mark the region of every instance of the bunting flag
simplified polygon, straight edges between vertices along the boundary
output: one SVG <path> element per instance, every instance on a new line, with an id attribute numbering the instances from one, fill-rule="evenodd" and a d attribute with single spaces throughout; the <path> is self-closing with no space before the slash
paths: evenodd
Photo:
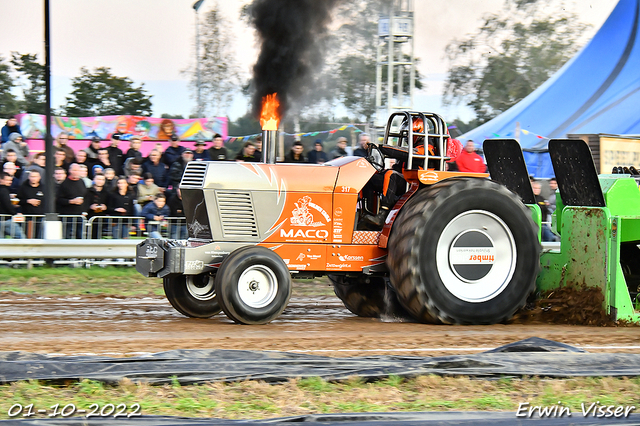
<path id="1" fill-rule="evenodd" d="M 521 130 L 523 134 L 528 135 L 530 134 L 535 136 L 539 139 L 551 139 L 549 138 L 544 136 L 528 131 L 524 129 Z"/>
<path id="2" fill-rule="evenodd" d="M 352 128 L 354 133 L 360 133 L 364 131 L 360 129 L 354 125 L 350 124 L 348 125 L 344 125 L 339 128 L 331 129 L 332 130 L 317 131 L 305 133 L 291 133 L 283 132 L 281 133 L 287 136 L 293 136 L 297 138 L 306 137 L 313 137 L 317 136 L 321 134 L 334 134 L 339 131 L 343 131 Z M 227 137 L 226 142 L 231 143 L 237 140 L 241 140 L 244 141 L 254 139 L 262 134 L 260 133 L 256 134 L 241 136 L 231 136 Z"/>

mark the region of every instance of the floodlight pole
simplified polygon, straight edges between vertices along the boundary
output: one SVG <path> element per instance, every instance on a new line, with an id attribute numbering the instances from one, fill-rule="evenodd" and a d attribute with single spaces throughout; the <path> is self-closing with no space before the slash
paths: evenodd
<path id="1" fill-rule="evenodd" d="M 201 84 L 200 61 L 200 57 L 199 50 L 200 52 L 199 29 L 199 20 L 198 11 L 204 1 L 205 0 L 198 0 L 193 6 L 195 11 L 196 25 L 196 76 L 197 80 L 196 84 L 197 96 L 197 112 L 198 118 L 202 118 L 203 114 L 202 102 L 201 95 Z"/>

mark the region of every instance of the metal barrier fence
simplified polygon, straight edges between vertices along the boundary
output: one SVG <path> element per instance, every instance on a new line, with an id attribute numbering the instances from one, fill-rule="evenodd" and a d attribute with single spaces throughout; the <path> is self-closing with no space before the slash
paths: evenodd
<path id="1" fill-rule="evenodd" d="M 99 239 L 106 238 L 117 239 L 144 238 L 152 235 L 159 238 L 184 239 L 188 237 L 185 217 L 169 217 L 161 221 L 147 221 L 141 216 L 96 216 L 89 219 L 81 215 L 59 215 L 62 226 L 62 239 Z M 23 239 L 43 239 L 44 215 L 0 215 L 0 238 Z"/>

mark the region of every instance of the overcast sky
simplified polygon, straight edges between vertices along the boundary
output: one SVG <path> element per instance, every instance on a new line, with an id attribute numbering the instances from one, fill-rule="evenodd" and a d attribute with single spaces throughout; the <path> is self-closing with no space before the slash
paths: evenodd
<path id="1" fill-rule="evenodd" d="M 78 75 L 80 67 L 108 66 L 116 76 L 129 76 L 136 84 L 143 83 L 152 97 L 154 116 L 166 113 L 188 115 L 194 110 L 195 102 L 188 89 L 188 79 L 182 72 L 194 61 L 195 15 L 192 5 L 195 0 L 50 0 L 51 14 L 51 49 L 53 84 L 52 89 L 54 108 L 62 105 L 71 90 L 70 79 Z M 479 27 L 483 14 L 500 11 L 504 0 L 415 0 L 416 54 L 421 60 L 421 71 L 427 86 L 415 99 L 415 109 L 430 110 L 442 113 L 450 120 L 459 116 L 468 120 L 472 116 L 462 108 L 443 109 L 439 102 L 447 63 L 444 57 L 444 48 L 453 38 L 461 38 Z M 12 50 L 22 53 L 37 53 L 42 60 L 44 55 L 43 16 L 43 0 L 0 0 L 0 55 L 6 59 Z M 228 22 L 228 28 L 232 33 L 237 55 L 247 78 L 257 55 L 254 32 L 239 19 L 239 9 L 248 0 L 218 2 Z M 577 13 L 582 21 L 593 25 L 592 34 L 599 28 L 617 3 L 617 0 L 567 0 L 567 8 Z M 245 113 L 247 101 L 239 94 L 228 114 L 233 119 Z M 201 15 L 215 5 L 215 0 L 206 0 L 200 10 Z"/>

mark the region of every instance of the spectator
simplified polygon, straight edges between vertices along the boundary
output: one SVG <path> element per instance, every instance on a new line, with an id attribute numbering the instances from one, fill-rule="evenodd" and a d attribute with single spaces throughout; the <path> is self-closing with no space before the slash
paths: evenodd
<path id="1" fill-rule="evenodd" d="M 143 160 L 133 157 L 126 159 L 124 166 L 124 172 L 125 178 L 133 174 L 142 174 L 142 166 Z"/>
<path id="2" fill-rule="evenodd" d="M 115 191 L 117 182 L 115 170 L 112 168 L 107 168 L 105 169 L 104 170 L 105 180 L 106 180 L 105 184 L 105 188 L 110 192 Z"/>
<path id="3" fill-rule="evenodd" d="M 41 215 L 45 215 L 44 202 L 44 188 L 41 181 L 41 176 L 38 170 L 33 169 L 28 172 L 28 180 L 21 184 L 17 197 L 20 201 L 21 210 L 23 214 L 28 216 Z M 32 230 L 29 234 L 29 238 L 42 238 L 42 217 L 28 217 L 27 229 L 31 228 Z"/>
<path id="4" fill-rule="evenodd" d="M 137 200 L 139 205 L 143 207 L 148 203 L 154 199 L 157 194 L 161 193 L 159 186 L 155 185 L 153 175 L 150 173 L 145 173 L 143 176 L 143 181 L 138 184 L 138 196 Z"/>
<path id="5" fill-rule="evenodd" d="M 548 242 L 552 241 L 556 241 L 556 237 L 551 230 L 549 226 L 548 222 L 550 222 L 550 213 L 548 207 L 547 202 L 541 195 L 541 183 L 538 181 L 534 181 L 531 183 L 536 202 L 541 209 L 542 217 L 542 241 Z"/>
<path id="6" fill-rule="evenodd" d="M 235 160 L 239 162 L 257 162 L 254 155 L 256 150 L 255 145 L 250 141 L 244 142 L 244 144 L 239 153 L 236 155 Z"/>
<path id="7" fill-rule="evenodd" d="M 3 172 L 11 176 L 12 180 L 10 187 L 10 194 L 17 194 L 19 187 L 19 177 L 16 173 L 18 169 L 16 165 L 12 162 L 5 162 L 3 166 Z"/>
<path id="8" fill-rule="evenodd" d="M 117 175 L 122 175 L 123 171 L 124 155 L 122 151 L 118 146 L 120 142 L 121 133 L 115 133 L 111 135 L 110 146 L 107 148 L 109 159 L 111 166 L 115 171 Z"/>
<path id="9" fill-rule="evenodd" d="M 80 168 L 80 178 L 83 182 L 85 185 L 87 189 L 91 188 L 93 184 L 92 180 L 88 178 L 88 169 L 86 165 L 84 164 L 78 164 Z"/>
<path id="10" fill-rule="evenodd" d="M 186 167 L 187 163 L 193 160 L 193 151 L 186 149 L 182 154 L 181 158 L 174 162 L 171 167 L 169 172 L 170 182 L 173 191 L 178 188 L 183 174 Z"/>
<path id="11" fill-rule="evenodd" d="M 98 152 L 98 159 L 96 163 L 96 164 L 100 166 L 104 169 L 109 168 L 114 168 L 109 156 L 109 153 L 107 148 L 101 148 Z"/>
<path id="12" fill-rule="evenodd" d="M 153 201 L 153 202 L 146 204 L 142 211 L 142 215 L 145 219 L 146 223 L 146 228 L 151 238 L 163 238 L 160 232 L 161 226 L 166 217 L 168 217 L 170 213 L 170 209 L 166 204 L 166 196 L 163 194 L 157 194 Z"/>
<path id="13" fill-rule="evenodd" d="M 179 138 L 175 134 L 170 137 L 170 145 L 166 149 L 163 155 L 163 161 L 167 167 L 171 167 L 173 163 L 179 159 L 186 148 L 180 145 Z"/>
<path id="14" fill-rule="evenodd" d="M 64 161 L 68 164 L 74 163 L 76 159 L 75 158 L 75 153 L 73 149 L 68 145 L 69 137 L 69 133 L 65 132 L 61 132 L 56 138 L 54 143 L 54 147 L 58 148 L 63 150 L 65 154 L 65 159 Z"/>
<path id="15" fill-rule="evenodd" d="M 93 167 L 95 164 L 94 160 L 90 159 L 87 154 L 85 150 L 81 150 L 76 153 L 76 163 L 80 165 L 83 165 L 87 167 L 87 170 L 91 171 Z"/>
<path id="16" fill-rule="evenodd" d="M 65 180 L 59 185 L 56 203 L 59 215 L 79 216 L 84 213 L 84 197 L 89 192 L 81 178 L 81 170 L 78 164 L 74 163 L 69 166 L 69 174 Z M 63 217 L 63 227 L 66 228 L 65 238 L 69 239 L 72 238 L 81 239 L 83 229 L 77 217 Z"/>
<path id="17" fill-rule="evenodd" d="M 130 194 L 132 195 L 134 207 L 134 215 L 139 216 L 141 212 L 141 206 L 137 203 L 138 195 L 138 184 L 141 178 L 140 174 L 134 173 L 127 177 L 126 177 Z"/>
<path id="18" fill-rule="evenodd" d="M 140 150 L 141 144 L 141 140 L 139 136 L 133 136 L 130 140 L 130 146 L 124 158 L 125 163 L 128 159 L 133 158 L 137 159 L 142 163 L 143 156 Z"/>
<path id="19" fill-rule="evenodd" d="M 7 163 L 12 163 L 12 169 L 11 174 L 13 178 L 21 179 L 23 170 L 17 163 L 17 154 L 11 149 L 5 152 L 5 159 L 2 163 L 3 168 Z"/>
<path id="20" fill-rule="evenodd" d="M 554 214 L 552 213 L 555 212 L 556 208 L 556 191 L 558 187 L 556 178 L 552 177 L 549 181 L 549 185 L 551 192 L 549 197 L 548 200 L 547 206 L 550 214 Z"/>
<path id="21" fill-rule="evenodd" d="M 163 192 L 167 185 L 168 175 L 166 168 L 164 164 L 160 162 L 160 152 L 155 149 L 150 152 L 148 160 L 144 162 L 142 167 L 143 173 L 149 173 L 153 176 L 153 180 L 155 184 L 159 187 L 161 192 Z"/>
<path id="22" fill-rule="evenodd" d="M 208 156 L 211 161 L 224 161 L 229 160 L 227 149 L 223 145 L 223 137 L 219 134 L 215 134 L 212 141 L 212 147 L 207 150 Z"/>
<path id="23" fill-rule="evenodd" d="M 93 185 L 87 196 L 87 206 L 88 218 L 90 219 L 97 216 L 105 216 L 107 211 L 108 192 L 105 188 L 106 180 L 104 174 L 96 174 L 93 180 Z M 105 229 L 105 224 L 98 219 L 91 222 L 93 225 L 91 228 L 91 238 L 96 239 L 101 238 Z"/>
<path id="24" fill-rule="evenodd" d="M 1 140 L 2 144 L 6 143 L 9 139 L 10 134 L 15 133 L 21 134 L 21 131 L 18 122 L 17 118 L 12 117 L 7 120 L 6 124 L 2 127 L 1 132 Z"/>
<path id="25" fill-rule="evenodd" d="M 289 153 L 285 156 L 284 163 L 306 163 L 306 160 L 303 154 L 304 149 L 303 144 L 299 141 L 295 141 Z"/>
<path id="26" fill-rule="evenodd" d="M 89 147 L 85 148 L 84 150 L 87 154 L 88 158 L 92 159 L 93 160 L 98 160 L 98 153 L 101 148 L 101 140 L 98 136 L 94 136 L 91 140 Z"/>
<path id="27" fill-rule="evenodd" d="M 3 232 L 2 236 L 8 236 L 21 239 L 24 238 L 24 234 L 20 226 L 13 221 L 13 216 L 17 216 L 19 215 L 16 208 L 12 203 L 11 197 L 9 189 L 12 183 L 13 177 L 2 171 L 0 171 L 0 231 Z M 7 216 L 12 216 L 11 218 L 7 218 Z"/>
<path id="28" fill-rule="evenodd" d="M 208 151 L 204 150 L 205 145 L 206 145 L 204 141 L 200 140 L 198 140 L 195 144 L 195 150 L 193 154 L 193 160 L 196 161 L 209 161 L 210 159 Z"/>
<path id="29" fill-rule="evenodd" d="M 254 162 L 262 162 L 263 156 L 262 150 L 263 146 L 263 140 L 261 135 L 258 135 L 254 144 L 255 146 L 255 150 L 253 155 L 255 160 Z"/>
<path id="30" fill-rule="evenodd" d="M 354 156 L 365 157 L 368 155 L 368 143 L 370 143 L 370 136 L 366 133 L 361 133 L 359 136 L 359 147 L 355 149 L 353 154 Z"/>
<path id="31" fill-rule="evenodd" d="M 170 210 L 170 216 L 175 219 L 170 225 L 170 238 L 175 239 L 187 239 L 188 235 L 185 221 L 181 218 L 185 217 L 181 191 L 179 187 L 176 192 L 170 197 L 167 203 Z"/>
<path id="32" fill-rule="evenodd" d="M 463 150 L 457 158 L 456 163 L 457 168 L 460 172 L 483 173 L 486 171 L 486 166 L 483 161 L 482 157 L 475 152 L 475 148 L 473 140 L 468 140 Z"/>
<path id="33" fill-rule="evenodd" d="M 9 136 L 9 140 L 3 145 L 3 149 L 5 153 L 11 151 L 15 152 L 16 156 L 15 164 L 22 167 L 29 164 L 28 157 L 29 159 L 29 148 L 27 144 L 23 139 L 22 135 L 18 133 L 11 133 Z"/>
<path id="34" fill-rule="evenodd" d="M 116 190 L 110 193 L 109 195 L 107 207 L 108 207 L 108 213 L 113 216 L 134 216 L 134 205 L 132 196 L 129 190 L 127 181 L 125 177 L 120 177 L 117 179 Z M 113 238 L 119 238 L 123 239 L 129 237 L 129 228 L 131 224 L 120 218 L 114 227 L 112 234 Z"/>
<path id="35" fill-rule="evenodd" d="M 337 141 L 337 145 L 335 149 L 331 151 L 330 156 L 331 159 L 335 159 L 349 155 L 346 149 L 348 142 L 347 138 L 343 137 L 340 137 Z"/>
<path id="36" fill-rule="evenodd" d="M 321 139 L 317 139 L 314 145 L 314 149 L 307 154 L 309 164 L 310 163 L 317 164 L 322 164 L 329 160 L 328 159 L 327 155 L 323 150 L 323 145 Z"/>
<path id="37" fill-rule="evenodd" d="M 70 163 L 66 162 L 66 154 L 64 150 L 60 148 L 56 148 L 54 154 L 54 166 L 63 168 L 66 171 L 68 171 L 69 165 Z"/>
<path id="38" fill-rule="evenodd" d="M 56 194 L 58 193 L 60 185 L 66 180 L 67 176 L 66 170 L 60 167 L 55 167 L 53 176 L 55 183 L 55 190 Z"/>
<path id="39" fill-rule="evenodd" d="M 45 177 L 46 175 L 45 170 L 46 160 L 46 156 L 44 152 L 40 152 L 35 154 L 32 163 L 22 170 L 23 172 L 20 178 L 20 184 L 22 185 L 27 179 L 30 172 L 34 170 L 40 174 L 41 178 L 40 181 L 44 188 L 45 182 Z"/>

